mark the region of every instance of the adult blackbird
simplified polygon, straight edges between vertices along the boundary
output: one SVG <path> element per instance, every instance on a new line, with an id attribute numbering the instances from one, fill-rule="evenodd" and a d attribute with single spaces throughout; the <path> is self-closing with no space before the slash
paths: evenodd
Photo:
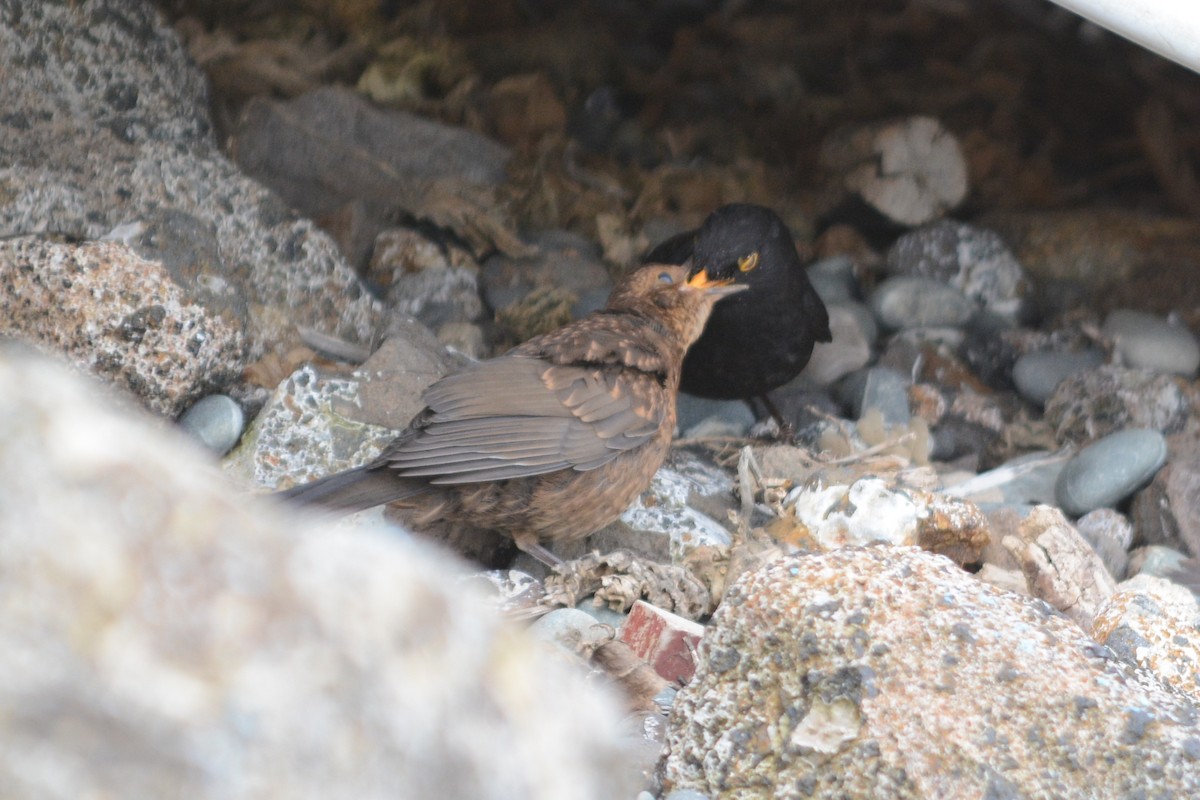
<path id="1" fill-rule="evenodd" d="M 614 289 L 604 309 L 433 383 L 422 396 L 426 406 L 372 463 L 285 491 L 285 498 L 349 512 L 396 501 L 410 526 L 439 538 L 462 541 L 462 529 L 506 534 L 523 550 L 551 565 L 559 562 L 541 543 L 584 537 L 617 518 L 648 485 L 668 453 L 675 422 L 675 403 L 685 349 L 698 338 L 715 302 L 744 288 L 683 266 L 650 265 L 637 269 Z"/>
<path id="2" fill-rule="evenodd" d="M 695 269 L 707 271 L 714 279 L 733 279 L 737 285 L 746 285 L 750 290 L 716 307 L 701 338 L 690 348 L 683 366 L 681 390 L 697 396 L 720 399 L 761 398 L 779 422 L 783 422 L 766 393 L 793 379 L 809 361 L 815 342 L 831 342 L 827 310 L 808 279 L 786 225 L 772 210 L 757 205 L 736 203 L 716 209 L 698 230 L 674 236 L 647 253 L 644 262 L 682 264 L 691 259 Z"/>

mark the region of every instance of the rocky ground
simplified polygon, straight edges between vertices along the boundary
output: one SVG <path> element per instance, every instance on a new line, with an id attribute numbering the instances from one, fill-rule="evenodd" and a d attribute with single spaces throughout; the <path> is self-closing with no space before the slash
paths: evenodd
<path id="1" fill-rule="evenodd" d="M 10 797 L 188 795 L 220 797 L 832 797 L 1189 797 L 1199 792 L 1200 395 L 1200 182 L 1200 79 L 1041 2 L 624 4 L 281 2 L 0 1 L 0 333 L 0 373 L 0 646 L 15 657 L 0 660 L 0 779 Z M 561 553 L 572 568 L 551 576 L 532 561 L 481 574 L 367 512 L 343 523 L 303 518 L 255 495 L 367 461 L 419 410 L 421 389 L 446 372 L 588 312 L 647 248 L 735 200 L 767 204 L 787 220 L 830 315 L 833 338 L 774 399 L 798 434 L 793 445 L 751 404 L 681 397 L 678 441 L 666 468 L 620 521 Z M 530 630 L 497 621 L 490 602 Z"/>

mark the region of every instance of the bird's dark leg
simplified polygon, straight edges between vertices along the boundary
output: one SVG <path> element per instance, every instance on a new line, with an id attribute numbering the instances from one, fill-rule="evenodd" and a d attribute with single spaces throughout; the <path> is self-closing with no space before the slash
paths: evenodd
<path id="1" fill-rule="evenodd" d="M 763 393 L 757 397 L 763 404 L 769 413 L 775 420 L 779 428 L 779 439 L 784 442 L 791 444 L 795 442 L 795 430 L 793 425 L 786 420 L 776 405 L 767 393 Z"/>

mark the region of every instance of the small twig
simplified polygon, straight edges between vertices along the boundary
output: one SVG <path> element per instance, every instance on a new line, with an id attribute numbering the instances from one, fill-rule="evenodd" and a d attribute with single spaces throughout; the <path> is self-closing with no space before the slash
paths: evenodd
<path id="1" fill-rule="evenodd" d="M 914 432 L 907 432 L 895 438 L 887 440 L 878 444 L 844 457 L 818 462 L 827 465 L 840 465 L 857 462 L 867 457 L 878 454 L 894 446 L 907 443 L 916 437 Z"/>

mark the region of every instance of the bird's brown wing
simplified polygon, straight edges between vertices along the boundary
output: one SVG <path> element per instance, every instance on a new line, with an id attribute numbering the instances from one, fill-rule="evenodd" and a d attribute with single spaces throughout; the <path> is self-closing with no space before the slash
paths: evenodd
<path id="1" fill-rule="evenodd" d="M 460 484 L 532 476 L 569 468 L 581 471 L 594 469 L 653 438 L 668 413 L 667 400 L 654 375 L 607 365 L 556 365 L 528 355 L 510 353 L 446 378 L 429 387 L 423 398 L 428 406 L 417 425 L 376 461 L 401 476 L 429 478 L 433 484 Z"/>

